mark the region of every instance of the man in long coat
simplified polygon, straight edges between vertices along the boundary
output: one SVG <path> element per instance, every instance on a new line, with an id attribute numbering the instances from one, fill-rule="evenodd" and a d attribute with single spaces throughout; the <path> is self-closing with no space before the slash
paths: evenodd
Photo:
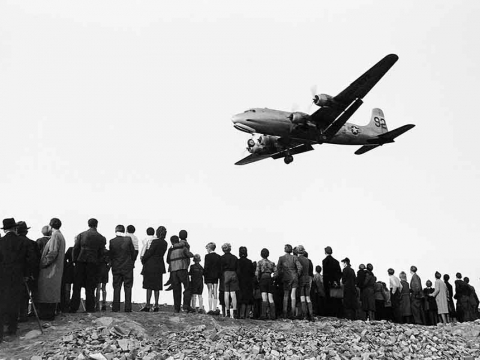
<path id="1" fill-rule="evenodd" d="M 18 306 L 21 300 L 25 285 L 24 282 L 31 274 L 33 262 L 33 253 L 29 253 L 29 248 L 27 242 L 19 239 L 16 233 L 17 224 L 13 218 L 3 219 L 3 225 L 2 229 L 5 231 L 6 235 L 0 238 L 0 335 L 0 342 L 2 342 L 4 337 L 4 322 L 8 321 L 8 335 L 16 336 L 17 328 Z"/>
<path id="2" fill-rule="evenodd" d="M 411 301 L 411 309 L 415 324 L 419 324 L 422 325 L 426 323 L 425 318 L 423 302 L 424 302 L 424 295 L 423 291 L 420 277 L 416 274 L 417 270 L 417 266 L 411 266 L 410 270 L 412 275 L 410 283 L 410 291 L 412 292 Z"/>
<path id="3" fill-rule="evenodd" d="M 326 299 L 327 315 L 338 316 L 341 309 L 341 300 L 337 299 L 330 298 L 330 289 L 335 286 L 340 285 L 340 280 L 342 276 L 342 273 L 339 262 L 332 255 L 333 252 L 331 247 L 327 246 L 325 249 L 326 258 L 322 261 L 323 271 L 324 286 L 326 295 Z"/>
<path id="4" fill-rule="evenodd" d="M 342 275 L 342 282 L 344 289 L 344 296 L 343 300 L 344 314 L 346 318 L 351 320 L 355 320 L 355 316 L 358 302 L 357 297 L 356 282 L 356 278 L 355 271 L 351 267 L 349 258 L 346 258 L 341 261 L 344 267 Z"/>
<path id="5" fill-rule="evenodd" d="M 105 251 L 106 239 L 97 231 L 98 221 L 92 217 L 88 222 L 89 229 L 79 234 L 76 238 L 73 250 L 73 260 L 75 264 L 74 273 L 74 280 L 72 297 L 70 303 L 70 312 L 74 313 L 78 310 L 80 303 L 80 295 L 82 286 L 85 286 L 86 302 L 86 312 L 95 312 L 95 290 L 97 286 L 97 281 L 99 270 L 99 265 Z"/>
<path id="6" fill-rule="evenodd" d="M 40 259 L 40 269 L 38 283 L 38 291 L 34 302 L 39 303 L 39 317 L 43 320 L 54 320 L 55 316 L 56 304 L 61 302 L 61 290 L 65 251 L 66 246 L 64 236 L 59 230 L 62 224 L 58 218 L 52 218 L 49 225 L 52 230 L 52 235 L 50 239 L 47 243 Z"/>

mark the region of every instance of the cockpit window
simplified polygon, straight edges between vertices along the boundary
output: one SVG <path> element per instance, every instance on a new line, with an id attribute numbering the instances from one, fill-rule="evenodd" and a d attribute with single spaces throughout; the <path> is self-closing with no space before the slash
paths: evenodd
<path id="1" fill-rule="evenodd" d="M 255 109 L 248 109 L 250 110 L 246 110 L 245 113 L 251 112 L 255 113 L 256 112 Z"/>

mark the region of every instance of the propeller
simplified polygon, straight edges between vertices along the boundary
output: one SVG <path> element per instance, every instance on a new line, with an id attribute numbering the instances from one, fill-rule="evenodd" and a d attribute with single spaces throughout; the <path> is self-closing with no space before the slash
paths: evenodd
<path id="1" fill-rule="evenodd" d="M 311 109 L 313 104 L 314 104 L 318 97 L 317 94 L 317 87 L 316 85 L 312 85 L 310 88 L 311 95 L 312 97 L 312 101 L 309 105 L 309 113 Z"/>

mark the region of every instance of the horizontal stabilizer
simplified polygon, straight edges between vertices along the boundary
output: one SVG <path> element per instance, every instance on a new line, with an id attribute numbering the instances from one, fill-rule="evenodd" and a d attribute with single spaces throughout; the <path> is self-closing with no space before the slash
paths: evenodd
<path id="1" fill-rule="evenodd" d="M 382 145 L 364 145 L 355 152 L 356 155 L 360 155 L 365 153 L 378 147 Z"/>
<path id="2" fill-rule="evenodd" d="M 408 124 L 400 127 L 391 131 L 384 133 L 378 136 L 379 139 L 381 144 L 391 142 L 397 137 L 401 135 L 416 126 L 413 124 Z"/>

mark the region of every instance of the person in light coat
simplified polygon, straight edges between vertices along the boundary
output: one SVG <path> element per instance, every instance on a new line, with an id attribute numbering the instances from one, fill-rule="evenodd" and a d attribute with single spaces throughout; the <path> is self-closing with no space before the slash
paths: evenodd
<path id="1" fill-rule="evenodd" d="M 50 239 L 45 246 L 40 261 L 40 269 L 38 281 L 38 291 L 35 297 L 35 302 L 39 304 L 39 317 L 43 320 L 54 320 L 56 308 L 56 304 L 61 302 L 61 290 L 65 251 L 65 238 L 59 230 L 62 224 L 58 218 L 53 218 L 49 225 L 53 231 Z"/>
<path id="2" fill-rule="evenodd" d="M 434 292 L 428 295 L 435 298 L 437 305 L 438 311 L 439 316 L 440 314 L 441 321 L 445 324 L 449 322 L 449 316 L 447 296 L 448 291 L 445 283 L 441 279 L 441 274 L 437 271 L 435 274 L 435 288 Z"/>

